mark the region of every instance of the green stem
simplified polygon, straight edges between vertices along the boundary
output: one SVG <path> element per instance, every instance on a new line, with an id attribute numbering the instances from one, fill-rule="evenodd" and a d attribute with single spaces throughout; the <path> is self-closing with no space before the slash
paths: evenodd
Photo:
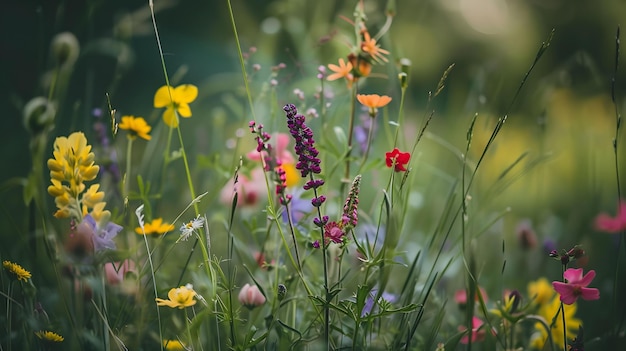
<path id="1" fill-rule="evenodd" d="M 349 182 L 350 176 L 350 158 L 352 150 L 352 140 L 356 110 L 356 105 L 357 83 L 355 82 L 352 87 L 351 93 L 350 108 L 351 109 L 349 122 L 347 144 L 348 142 L 347 148 L 347 152 L 345 162 L 345 170 L 343 182 Z"/>
<path id="2" fill-rule="evenodd" d="M 370 119 L 370 126 L 368 131 L 367 144 L 365 152 L 358 171 L 357 174 L 361 174 L 364 166 L 368 158 L 372 141 L 374 125 L 375 125 L 375 116 Z"/>
<path id="3" fill-rule="evenodd" d="M 184 310 L 185 316 L 185 321 L 187 336 L 189 341 L 189 345 L 190 345 L 192 350 L 195 350 L 194 344 L 193 342 L 192 335 L 190 330 L 188 314 L 186 307 Z"/>

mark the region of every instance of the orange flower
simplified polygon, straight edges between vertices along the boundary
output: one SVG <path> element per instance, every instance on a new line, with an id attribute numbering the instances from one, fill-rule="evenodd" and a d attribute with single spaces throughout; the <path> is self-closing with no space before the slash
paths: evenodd
<path id="1" fill-rule="evenodd" d="M 350 62 L 346 63 L 341 57 L 338 62 L 339 62 L 339 66 L 332 64 L 328 65 L 329 69 L 335 72 L 327 77 L 327 81 L 333 81 L 341 78 L 345 78 L 349 81 L 352 81 L 353 77 L 352 72 L 353 66 Z"/>
<path id="2" fill-rule="evenodd" d="M 378 46 L 376 39 L 371 38 L 369 32 L 364 31 L 364 38 L 361 44 L 361 50 L 367 53 L 376 61 L 381 61 L 388 62 L 388 59 L 382 55 L 388 55 L 389 51 L 383 49 Z"/>
<path id="3" fill-rule="evenodd" d="M 381 96 L 377 94 L 372 94 L 368 95 L 362 94 L 357 94 L 357 100 L 363 105 L 369 108 L 369 113 L 371 117 L 375 117 L 377 112 L 378 108 L 386 106 L 392 99 L 391 97 L 384 95 Z"/>

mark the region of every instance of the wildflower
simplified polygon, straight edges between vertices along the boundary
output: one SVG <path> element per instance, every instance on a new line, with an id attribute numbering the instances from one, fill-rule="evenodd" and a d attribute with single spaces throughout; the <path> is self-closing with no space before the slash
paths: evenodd
<path id="1" fill-rule="evenodd" d="M 555 296 L 548 302 L 539 307 L 537 314 L 543 318 L 551 327 L 552 339 L 559 349 L 563 349 L 564 345 L 563 334 L 563 326 L 561 313 L 564 312 L 560 310 L 561 306 L 560 299 Z M 576 304 L 572 304 L 570 305 L 563 305 L 563 309 L 565 314 L 566 336 L 567 340 L 574 338 L 579 327 L 582 323 L 580 319 L 574 317 L 577 309 Z M 547 332 L 541 323 L 535 323 L 535 329 L 539 332 L 531 340 L 531 347 L 538 349 L 543 349 L 548 337 Z M 558 322 L 552 324 L 549 322 L 555 318 Z"/>
<path id="2" fill-rule="evenodd" d="M 528 294 L 533 300 L 536 304 L 541 305 L 545 304 L 551 299 L 554 294 L 552 287 L 546 278 L 541 278 L 536 281 L 530 282 L 528 285 Z"/>
<path id="3" fill-rule="evenodd" d="M 162 116 L 164 121 L 169 127 L 174 128 L 178 127 L 178 115 L 185 118 L 191 117 L 192 113 L 189 104 L 197 98 L 198 93 L 198 89 L 196 86 L 189 84 L 184 84 L 173 89 L 168 86 L 163 86 L 158 89 L 154 97 L 154 107 L 157 108 L 167 107 Z"/>
<path id="4" fill-rule="evenodd" d="M 364 36 L 363 40 L 361 44 L 361 50 L 366 53 L 367 53 L 377 62 L 381 61 L 388 62 L 388 59 L 383 55 L 388 55 L 389 51 L 383 49 L 378 46 L 376 39 L 372 38 L 371 37 L 368 31 L 364 31 L 363 36 Z"/>
<path id="5" fill-rule="evenodd" d="M 367 315 L 371 314 L 375 304 L 374 300 L 378 293 L 378 289 L 372 289 L 369 294 L 365 302 L 365 304 L 361 312 L 361 317 L 365 317 Z M 379 300 L 379 305 L 383 301 L 387 303 L 394 303 L 397 299 L 397 295 L 386 292 L 383 292 Z"/>
<path id="6" fill-rule="evenodd" d="M 358 197 L 361 178 L 361 175 L 357 175 L 354 179 L 351 186 L 348 196 L 344 203 L 342 218 L 342 226 L 346 231 L 357 226 L 358 220 L 358 205 L 359 201 Z"/>
<path id="7" fill-rule="evenodd" d="M 320 248 L 320 245 L 319 240 L 314 241 L 312 244 L 311 244 L 313 248 L 318 249 Z"/>
<path id="8" fill-rule="evenodd" d="M 8 272 L 13 274 L 18 280 L 21 280 L 25 282 L 29 279 L 31 278 L 31 273 L 20 265 L 16 263 L 11 262 L 7 260 L 6 260 L 4 261 L 3 262 L 3 266 Z"/>
<path id="9" fill-rule="evenodd" d="M 94 180 L 98 174 L 100 167 L 94 164 L 95 155 L 91 150 L 91 146 L 87 144 L 87 140 L 82 132 L 76 132 L 67 137 L 57 137 L 53 146 L 53 157 L 47 161 L 47 165 L 50 170 L 51 185 L 47 189 L 49 194 L 55 197 L 55 203 L 58 209 L 53 216 L 60 218 L 69 218 L 67 217 L 81 218 L 86 210 L 82 208 L 79 198 L 80 194 L 84 192 L 86 186 L 84 182 Z M 94 205 L 97 188 L 92 190 L 91 187 L 87 197 L 87 204 L 83 203 L 83 205 Z"/>
<path id="10" fill-rule="evenodd" d="M 243 174 L 239 174 L 236 183 L 234 179 L 230 179 L 221 190 L 220 195 L 220 202 L 225 205 L 230 205 L 233 199 L 233 189 L 238 195 L 237 206 L 252 206 L 257 204 L 263 193 L 266 189 L 264 171 L 261 167 L 253 169 L 249 176 Z"/>
<path id="11" fill-rule="evenodd" d="M 521 301 L 521 295 L 518 291 L 514 290 L 510 292 L 505 292 L 503 302 L 499 301 L 497 303 L 497 308 L 489 310 L 491 313 L 498 316 L 498 317 L 507 319 L 510 321 L 515 321 L 519 319 L 518 307 Z"/>
<path id="12" fill-rule="evenodd" d="M 346 63 L 343 58 L 338 59 L 339 66 L 332 64 L 328 65 L 329 69 L 335 73 L 329 75 L 327 78 L 328 81 L 333 81 L 342 78 L 346 78 L 350 83 L 353 79 L 352 71 L 353 66 L 350 62 Z"/>
<path id="13" fill-rule="evenodd" d="M 277 133 L 275 137 L 276 142 L 273 151 L 275 155 L 276 160 L 283 164 L 294 164 L 295 160 L 291 152 L 288 151 L 288 147 L 290 140 L 290 136 L 285 133 Z M 246 155 L 248 159 L 255 161 L 261 161 L 261 156 L 260 152 L 255 149 Z"/>
<path id="14" fill-rule="evenodd" d="M 155 234 L 164 234 L 174 230 L 174 225 L 164 222 L 162 218 L 155 218 L 149 223 L 145 223 L 143 230 L 139 227 L 135 228 L 135 233 L 142 235 L 145 233 L 146 235 Z"/>
<path id="15" fill-rule="evenodd" d="M 165 349 L 166 350 L 179 351 L 186 350 L 186 346 L 178 340 L 163 340 L 163 345 Z"/>
<path id="16" fill-rule="evenodd" d="M 35 332 L 35 334 L 39 339 L 50 342 L 58 343 L 64 341 L 64 337 L 54 332 L 45 330 L 46 331 L 42 330 L 41 331 Z"/>
<path id="17" fill-rule="evenodd" d="M 485 338 L 486 332 L 481 329 L 483 325 L 483 321 L 479 318 L 473 315 L 472 320 L 472 329 L 468 336 L 467 334 L 462 337 L 460 342 L 463 344 L 468 344 L 471 339 L 472 343 L 477 342 L 483 341 Z M 458 326 L 458 330 L 462 332 L 467 331 L 467 328 L 464 326 Z"/>
<path id="18" fill-rule="evenodd" d="M 410 153 L 400 152 L 398 148 L 394 148 L 394 150 L 386 153 L 386 163 L 387 167 L 394 167 L 395 172 L 406 171 L 408 170 L 405 167 L 408 163 L 410 159 Z"/>
<path id="19" fill-rule="evenodd" d="M 567 283 L 555 281 L 551 283 L 555 290 L 560 296 L 560 300 L 565 304 L 571 305 L 580 297 L 585 300 L 596 300 L 600 298 L 598 289 L 594 288 L 587 288 L 595 276 L 595 271 L 591 270 L 583 276 L 583 269 L 581 268 L 576 269 L 570 268 L 564 272 L 563 276 L 567 281 Z"/>
<path id="20" fill-rule="evenodd" d="M 286 104 L 283 109 L 286 113 L 288 127 L 292 136 L 295 140 L 295 152 L 299 157 L 296 165 L 296 169 L 300 170 L 302 178 L 307 177 L 311 173 L 319 174 L 321 171 L 319 158 L 317 158 L 318 152 L 314 145 L 313 132 L 305 123 L 305 117 L 299 113 L 293 104 Z"/>
<path id="21" fill-rule="evenodd" d="M 198 215 L 196 218 L 182 225 L 180 228 L 181 233 L 180 240 L 186 240 L 197 230 L 203 227 L 204 222 L 204 218 L 202 218 Z"/>
<path id="22" fill-rule="evenodd" d="M 114 250 L 116 247 L 115 243 L 113 239 L 123 228 L 119 225 L 109 221 L 102 229 L 90 213 L 83 218 L 83 220 L 79 226 L 90 235 L 93 243 L 93 250 L 96 252 L 106 249 Z"/>
<path id="23" fill-rule="evenodd" d="M 249 309 L 253 309 L 265 303 L 266 299 L 259 289 L 256 285 L 245 284 L 242 288 L 238 296 L 239 302 L 245 306 Z"/>
<path id="24" fill-rule="evenodd" d="M 177 308 L 181 309 L 195 305 L 197 301 L 195 299 L 196 293 L 193 289 L 186 286 L 182 286 L 178 288 L 173 288 L 169 290 L 167 300 L 159 298 L 154 298 L 158 306 L 167 306 L 171 308 Z"/>
<path id="25" fill-rule="evenodd" d="M 357 100 L 363 105 L 369 108 L 369 113 L 372 118 L 376 117 L 377 109 L 386 106 L 392 99 L 391 97 L 384 95 L 381 96 L 377 94 L 372 94 L 368 95 L 364 94 L 357 94 Z"/>
<path id="26" fill-rule="evenodd" d="M 454 300 L 460 305 L 463 306 L 467 304 L 467 290 L 465 289 L 461 289 L 456 292 L 454 296 Z M 486 292 L 482 287 L 478 287 L 475 294 L 474 293 L 474 298 L 476 302 L 480 301 L 480 300 L 481 295 L 484 302 L 485 302 L 489 299 Z"/>
<path id="27" fill-rule="evenodd" d="M 122 130 L 129 130 L 128 137 L 129 139 L 133 140 L 137 137 L 147 140 L 151 140 L 151 136 L 148 134 L 152 128 L 147 123 L 144 118 L 140 117 L 136 117 L 132 116 L 121 116 L 121 123 L 119 123 L 118 128 Z"/>
<path id="28" fill-rule="evenodd" d="M 616 216 L 612 217 L 605 213 L 600 214 L 596 217 L 595 222 L 595 227 L 597 230 L 609 233 L 616 233 L 621 232 L 626 230 L 626 200 L 621 200 L 618 206 L 618 210 Z"/>
<path id="29" fill-rule="evenodd" d="M 342 228 L 341 225 L 333 221 L 325 225 L 324 230 L 324 234 L 325 240 L 327 244 L 332 241 L 333 242 L 339 244 L 343 243 L 344 237 L 345 237 L 345 233 Z"/>

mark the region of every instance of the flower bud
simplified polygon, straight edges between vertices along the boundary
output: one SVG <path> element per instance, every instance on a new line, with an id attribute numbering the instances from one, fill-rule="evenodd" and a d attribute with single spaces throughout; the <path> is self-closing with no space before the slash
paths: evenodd
<path id="1" fill-rule="evenodd" d="M 38 134 L 42 132 L 54 122 L 56 111 L 54 104 L 44 97 L 35 97 L 26 103 L 23 110 L 23 121 L 25 128 L 33 134 Z"/>
<path id="2" fill-rule="evenodd" d="M 238 296 L 239 302 L 245 306 L 250 310 L 255 308 L 264 304 L 266 300 L 265 296 L 264 296 L 256 285 L 245 284 L 242 288 Z"/>
<path id="3" fill-rule="evenodd" d="M 50 48 L 52 56 L 58 66 L 72 66 L 76 61 L 79 55 L 80 51 L 80 46 L 78 41 L 76 37 L 72 33 L 68 32 L 64 32 L 56 35 L 52 40 Z"/>

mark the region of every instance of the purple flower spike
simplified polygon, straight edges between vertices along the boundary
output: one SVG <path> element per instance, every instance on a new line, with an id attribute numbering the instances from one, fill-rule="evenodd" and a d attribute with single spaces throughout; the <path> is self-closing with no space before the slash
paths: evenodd
<path id="1" fill-rule="evenodd" d="M 296 165 L 296 169 L 300 170 L 302 177 L 306 177 L 311 173 L 319 174 L 321 171 L 319 158 L 317 158 L 319 152 L 314 145 L 313 132 L 305 123 L 305 115 L 299 114 L 294 104 L 286 104 L 283 109 L 285 111 L 287 119 L 287 124 L 291 134 L 295 141 L 295 151 L 298 156 L 298 162 Z"/>

